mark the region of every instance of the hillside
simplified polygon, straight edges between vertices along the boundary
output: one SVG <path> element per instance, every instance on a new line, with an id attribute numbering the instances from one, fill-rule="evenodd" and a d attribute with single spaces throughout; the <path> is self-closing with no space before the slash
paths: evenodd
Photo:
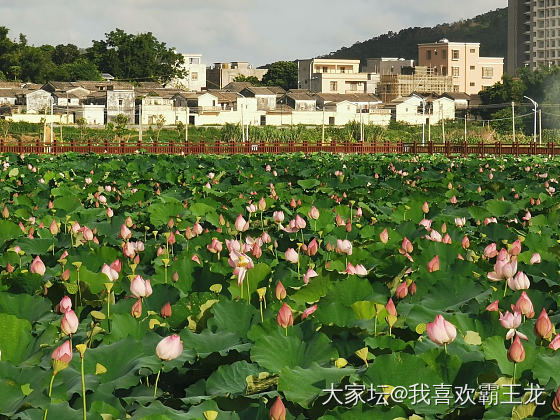
<path id="1" fill-rule="evenodd" d="M 357 42 L 350 47 L 345 47 L 322 57 L 326 58 L 344 58 L 361 59 L 364 63 L 367 58 L 380 57 L 393 57 L 417 59 L 417 44 L 422 43 L 436 42 L 443 37 L 451 41 L 462 42 L 481 42 L 480 54 L 484 56 L 494 56 L 505 57 L 507 46 L 507 8 L 502 8 L 468 19 L 449 24 L 441 24 L 434 27 L 416 27 L 404 29 L 398 32 L 389 32 L 362 42 Z"/>

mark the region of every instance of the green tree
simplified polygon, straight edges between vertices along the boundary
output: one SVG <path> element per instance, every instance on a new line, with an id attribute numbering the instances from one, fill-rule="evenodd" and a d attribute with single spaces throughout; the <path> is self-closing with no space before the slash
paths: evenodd
<path id="1" fill-rule="evenodd" d="M 253 76 L 251 76 L 239 75 L 234 78 L 234 82 L 246 82 L 250 83 L 254 86 L 262 86 L 261 80 L 260 82 L 257 77 Z"/>
<path id="2" fill-rule="evenodd" d="M 110 73 L 118 79 L 131 80 L 154 81 L 164 83 L 176 78 L 184 77 L 185 72 L 182 66 L 184 59 L 182 55 L 175 52 L 175 48 L 168 48 L 165 43 L 158 41 L 151 32 L 134 35 L 128 34 L 119 28 L 105 35 L 107 39 L 100 41 L 93 41 L 92 47 L 87 50 L 87 58 L 95 64 L 100 71 Z"/>
<path id="3" fill-rule="evenodd" d="M 269 86 L 280 86 L 286 90 L 298 88 L 298 68 L 296 62 L 282 61 L 274 62 L 269 66 L 268 71 L 263 77 L 262 83 Z"/>
<path id="4" fill-rule="evenodd" d="M 52 57 L 53 62 L 58 65 L 69 64 L 75 62 L 80 56 L 80 52 L 77 46 L 72 44 L 68 44 L 64 45 L 59 43 L 54 49 Z"/>

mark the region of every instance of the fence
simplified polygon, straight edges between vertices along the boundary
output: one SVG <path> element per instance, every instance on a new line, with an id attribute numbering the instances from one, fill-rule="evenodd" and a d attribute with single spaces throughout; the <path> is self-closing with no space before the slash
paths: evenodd
<path id="1" fill-rule="evenodd" d="M 106 140 L 102 141 L 88 139 L 84 141 L 71 140 L 62 142 L 55 140 L 51 143 L 44 143 L 39 140 L 21 140 L 9 142 L 0 139 L 0 153 L 35 154 L 58 154 L 71 152 L 82 153 L 113 154 L 132 154 L 140 152 L 159 154 L 250 154 L 313 153 L 318 152 L 356 154 L 442 154 L 447 156 L 488 155 L 512 155 L 516 156 L 527 155 L 545 155 L 556 156 L 560 155 L 560 146 L 550 142 L 541 145 L 536 143 L 518 143 L 504 144 L 500 142 L 492 143 L 479 142 L 475 144 L 466 142 L 456 143 L 447 142 L 443 143 L 428 142 L 424 145 L 416 142 L 409 143 L 397 142 L 356 142 L 331 140 L 323 143 L 311 143 L 306 141 L 296 142 L 265 141 L 255 142 L 225 142 L 218 140 L 206 143 L 176 142 L 138 142 Z"/>

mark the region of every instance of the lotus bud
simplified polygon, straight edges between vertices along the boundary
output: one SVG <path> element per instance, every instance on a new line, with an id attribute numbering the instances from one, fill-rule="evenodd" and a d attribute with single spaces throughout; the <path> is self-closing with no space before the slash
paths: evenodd
<path id="1" fill-rule="evenodd" d="M 267 232 L 263 232 L 261 236 L 261 239 L 264 244 L 268 244 L 271 243 L 271 239 L 270 235 Z"/>
<path id="2" fill-rule="evenodd" d="M 352 243 L 348 240 L 344 239 L 346 240 L 337 239 L 336 250 L 337 253 L 342 253 L 348 255 L 352 255 Z"/>
<path id="3" fill-rule="evenodd" d="M 316 220 L 319 218 L 320 214 L 318 209 L 314 206 L 313 205 L 308 213 L 308 217 L 314 220 Z"/>
<path id="4" fill-rule="evenodd" d="M 6 266 L 6 271 L 9 273 L 13 273 L 14 269 L 14 268 L 9 262 Z"/>
<path id="5" fill-rule="evenodd" d="M 525 351 L 521 342 L 519 335 L 516 335 L 513 342 L 510 347 L 508 351 L 507 356 L 509 361 L 515 363 L 520 363 L 524 361 L 525 357 Z"/>
<path id="6" fill-rule="evenodd" d="M 408 290 L 408 291 L 411 296 L 416 294 L 417 288 L 416 283 L 414 281 L 409 285 Z"/>
<path id="7" fill-rule="evenodd" d="M 410 254 L 413 250 L 413 246 L 409 239 L 405 237 L 404 237 L 402 242 L 401 249 Z"/>
<path id="8" fill-rule="evenodd" d="M 427 202 L 423 202 L 425 203 L 422 206 L 422 212 L 426 214 L 429 212 L 429 206 Z"/>
<path id="9" fill-rule="evenodd" d="M 531 258 L 530 261 L 530 263 L 531 265 L 541 263 L 541 257 L 539 253 L 534 253 Z"/>
<path id="10" fill-rule="evenodd" d="M 167 243 L 170 245 L 174 245 L 176 243 L 176 239 L 174 234 L 173 231 L 170 231 L 168 236 L 167 239 Z"/>
<path id="11" fill-rule="evenodd" d="M 72 304 L 71 300 L 68 296 L 64 296 L 59 303 L 58 308 L 59 306 L 59 310 L 61 313 L 65 313 L 72 309 Z"/>
<path id="12" fill-rule="evenodd" d="M 408 291 L 408 286 L 406 282 L 407 281 L 404 281 L 400 283 L 396 290 L 396 297 L 397 299 L 401 299 L 405 298 L 408 294 L 409 290 Z"/>
<path id="13" fill-rule="evenodd" d="M 428 262 L 427 265 L 428 272 L 432 272 L 439 271 L 440 268 L 439 257 L 437 254 L 433 259 Z"/>
<path id="14" fill-rule="evenodd" d="M 183 350 L 183 345 L 178 334 L 174 334 L 163 339 L 159 342 L 157 346 L 155 351 L 157 356 L 162 360 L 167 361 L 172 360 L 178 358 L 182 354 Z"/>
<path id="15" fill-rule="evenodd" d="M 560 386 L 556 392 L 555 397 L 553 401 L 552 406 L 554 410 L 555 411 L 560 413 Z"/>
<path id="16" fill-rule="evenodd" d="M 179 276 L 177 272 L 175 272 L 172 276 L 172 280 L 175 282 L 177 282 L 179 280 Z"/>
<path id="17" fill-rule="evenodd" d="M 306 226 L 307 225 L 304 219 L 298 214 L 297 213 L 295 220 L 295 226 L 299 229 L 304 229 Z"/>
<path id="18" fill-rule="evenodd" d="M 518 272 L 513 278 L 509 277 L 507 281 L 510 288 L 511 289 L 516 291 L 519 290 L 524 290 L 529 289 L 530 285 L 530 282 L 527 276 L 522 272 Z"/>
<path id="19" fill-rule="evenodd" d="M 287 294 L 285 289 L 281 281 L 278 281 L 275 292 L 276 297 L 278 300 L 282 300 L 285 299 Z"/>
<path id="20" fill-rule="evenodd" d="M 273 220 L 277 223 L 282 223 L 285 217 L 283 211 L 275 211 L 273 214 Z"/>
<path id="21" fill-rule="evenodd" d="M 234 226 L 237 232 L 244 232 L 249 229 L 249 222 L 245 220 L 241 214 L 239 214 L 235 222 Z"/>
<path id="22" fill-rule="evenodd" d="M 312 314 L 317 310 L 318 306 L 319 305 L 315 304 L 308 308 L 303 311 L 301 318 L 302 321 Z"/>
<path id="23" fill-rule="evenodd" d="M 285 257 L 287 261 L 293 263 L 293 264 L 297 264 L 299 259 L 299 256 L 297 252 L 292 248 L 288 248 L 285 253 Z"/>
<path id="24" fill-rule="evenodd" d="M 164 304 L 160 311 L 160 315 L 164 318 L 167 318 L 171 316 L 172 315 L 172 311 L 171 307 L 170 302 L 166 302 L 168 303 Z"/>
<path id="25" fill-rule="evenodd" d="M 62 273 L 61 275 L 61 279 L 64 281 L 68 281 L 70 277 L 70 273 L 69 269 L 65 269 Z"/>
<path id="26" fill-rule="evenodd" d="M 389 238 L 387 228 L 385 228 L 380 234 L 379 236 L 382 243 L 387 243 Z"/>
<path id="27" fill-rule="evenodd" d="M 39 256 L 37 256 L 33 261 L 30 267 L 30 272 L 33 273 L 38 274 L 42 276 L 45 274 L 46 268 L 44 264 Z"/>
<path id="28" fill-rule="evenodd" d="M 547 314 L 545 309 L 543 308 L 537 320 L 534 328 L 535 334 L 541 338 L 545 339 L 549 339 L 552 335 L 553 331 L 553 326 Z"/>
<path id="29" fill-rule="evenodd" d="M 510 251 L 510 255 L 514 256 L 518 255 L 521 251 L 521 241 L 518 239 L 512 243 Z"/>
<path id="30" fill-rule="evenodd" d="M 77 330 L 79 324 L 79 320 L 73 310 L 71 309 L 65 312 L 61 321 L 61 329 L 63 334 L 68 335 L 74 334 Z"/>
<path id="31" fill-rule="evenodd" d="M 140 318 L 140 317 L 142 314 L 142 301 L 139 297 L 136 302 L 133 305 L 131 309 L 131 315 L 135 318 Z"/>
<path id="32" fill-rule="evenodd" d="M 286 328 L 293 325 L 293 316 L 291 308 L 285 303 L 283 303 L 283 305 L 279 311 L 277 317 L 277 322 L 282 328 Z"/>
<path id="33" fill-rule="evenodd" d="M 490 312 L 496 311 L 497 313 L 499 310 L 499 302 L 500 301 L 496 300 L 490 304 L 486 307 L 486 310 Z"/>
<path id="34" fill-rule="evenodd" d="M 387 311 L 389 314 L 390 315 L 397 317 L 397 311 L 395 306 L 391 298 L 389 298 L 388 302 L 385 307 Z"/>
<path id="35" fill-rule="evenodd" d="M 62 370 L 66 368 L 72 359 L 72 350 L 69 339 L 61 345 L 55 349 L 51 355 L 51 358 L 53 366 L 54 373 L 55 375 Z"/>
<path id="36" fill-rule="evenodd" d="M 303 278 L 305 284 L 308 284 L 310 279 L 318 276 L 318 274 L 311 268 L 309 268 Z"/>
<path id="37" fill-rule="evenodd" d="M 280 397 L 277 397 L 269 412 L 270 420 L 286 420 L 286 409 Z"/>
<path id="38" fill-rule="evenodd" d="M 557 334 L 554 338 L 549 345 L 549 348 L 553 349 L 551 350 L 558 350 L 556 349 L 560 348 L 560 334 Z"/>
<path id="39" fill-rule="evenodd" d="M 51 222 L 50 227 L 49 225 L 49 230 L 52 235 L 57 235 L 59 231 L 58 225 L 57 224 L 54 219 Z"/>
<path id="40" fill-rule="evenodd" d="M 266 209 L 266 200 L 262 196 L 258 203 L 258 209 L 261 211 L 265 211 Z"/>
<path id="41" fill-rule="evenodd" d="M 146 288 L 146 282 L 140 275 L 136 275 L 133 279 L 130 286 L 131 293 L 134 297 L 138 298 L 142 298 L 147 296 L 146 293 L 147 293 Z"/>
<path id="42" fill-rule="evenodd" d="M 449 322 L 444 319 L 442 315 L 437 315 L 434 321 L 427 324 L 426 327 L 429 338 L 435 343 L 439 345 L 447 344 L 453 342 L 456 337 L 457 332 L 455 326 Z"/>
<path id="43" fill-rule="evenodd" d="M 132 234 L 132 232 L 128 228 L 126 224 L 122 224 L 120 230 L 120 237 L 125 241 L 131 238 Z"/>
<path id="44" fill-rule="evenodd" d="M 2 211 L 2 216 L 5 218 L 9 218 L 10 214 L 8 209 L 5 205 Z"/>
<path id="45" fill-rule="evenodd" d="M 128 228 L 132 227 L 133 226 L 133 222 L 130 216 L 129 216 L 125 219 L 125 223 Z"/>

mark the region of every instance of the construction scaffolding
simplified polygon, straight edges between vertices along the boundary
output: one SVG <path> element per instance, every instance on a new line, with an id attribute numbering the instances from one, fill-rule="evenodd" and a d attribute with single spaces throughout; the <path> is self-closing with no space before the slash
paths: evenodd
<path id="1" fill-rule="evenodd" d="M 381 75 L 381 80 L 379 84 L 378 95 L 383 102 L 387 103 L 398 97 L 406 97 L 413 93 L 435 93 L 440 95 L 446 92 L 453 92 L 453 80 L 452 76 L 435 75 L 432 70 L 425 66 L 415 66 L 413 74 L 389 75 Z"/>

